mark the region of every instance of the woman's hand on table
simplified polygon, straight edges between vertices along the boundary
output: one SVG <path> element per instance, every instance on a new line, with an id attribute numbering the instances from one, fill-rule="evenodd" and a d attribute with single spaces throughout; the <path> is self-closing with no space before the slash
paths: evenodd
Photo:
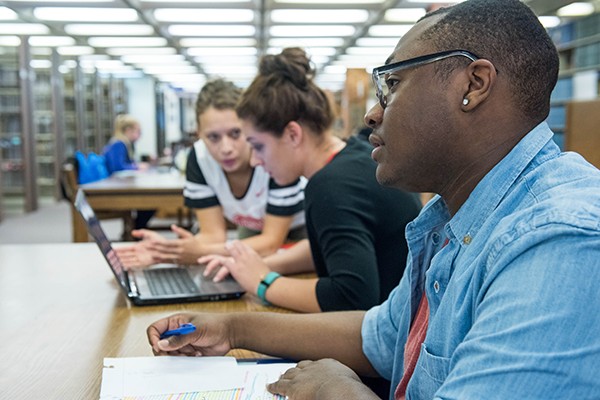
<path id="1" fill-rule="evenodd" d="M 217 255 L 206 256 L 198 259 L 198 263 L 208 263 L 204 273 L 205 276 L 209 275 L 216 268 L 220 267 L 220 269 L 216 274 L 213 281 L 220 281 L 230 273 L 243 288 L 256 294 L 260 280 L 271 271 L 257 252 L 245 243 L 235 240 L 224 245 L 232 257 L 228 257 Z"/>
<path id="2" fill-rule="evenodd" d="M 172 231 L 178 235 L 178 239 L 168 240 L 157 234 L 160 239 L 155 236 L 149 237 L 147 246 L 162 263 L 189 264 L 195 264 L 201 249 L 201 245 L 195 236 L 190 232 L 175 225 L 171 225 Z"/>

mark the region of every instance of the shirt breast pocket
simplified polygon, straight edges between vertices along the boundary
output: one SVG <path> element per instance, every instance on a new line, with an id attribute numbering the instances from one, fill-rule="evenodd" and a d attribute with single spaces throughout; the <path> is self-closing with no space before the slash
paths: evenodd
<path id="1" fill-rule="evenodd" d="M 406 395 L 406 399 L 433 399 L 435 393 L 444 382 L 449 373 L 450 363 L 450 358 L 440 357 L 429 353 L 425 344 L 421 344 L 421 349 L 416 367 L 407 387 Z"/>

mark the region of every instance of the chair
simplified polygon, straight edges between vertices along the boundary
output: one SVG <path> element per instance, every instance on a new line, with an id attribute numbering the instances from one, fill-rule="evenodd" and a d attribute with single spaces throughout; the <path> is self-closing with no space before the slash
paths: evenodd
<path id="1" fill-rule="evenodd" d="M 65 162 L 62 167 L 61 182 L 65 192 L 66 197 L 70 202 L 72 209 L 72 213 L 73 225 L 80 223 L 83 224 L 83 220 L 74 206 L 75 197 L 79 187 L 76 170 L 74 164 L 70 162 Z M 124 231 L 122 239 L 125 241 L 133 241 L 134 239 L 131 233 L 134 228 L 134 221 L 131 215 L 131 211 L 126 210 L 118 211 L 94 210 L 96 215 L 99 220 L 114 219 L 122 219 L 124 224 Z M 75 229 L 73 229 L 73 242 L 88 242 L 87 234 L 85 237 L 76 237 Z"/>

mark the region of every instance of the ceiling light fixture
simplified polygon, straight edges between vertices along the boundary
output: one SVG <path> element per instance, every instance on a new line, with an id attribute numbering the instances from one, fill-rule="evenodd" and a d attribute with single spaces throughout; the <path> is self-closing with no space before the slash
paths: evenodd
<path id="1" fill-rule="evenodd" d="M 40 20 L 57 21 L 94 21 L 98 22 L 102 21 L 109 22 L 132 22 L 138 20 L 138 15 L 136 10 L 129 8 L 99 8 L 77 7 L 38 7 L 33 10 L 34 16 Z"/>
<path id="2" fill-rule="evenodd" d="M 374 25 L 369 28 L 368 32 L 370 36 L 377 36 L 394 37 L 399 38 L 407 33 L 414 25 Z"/>
<path id="3" fill-rule="evenodd" d="M 110 55 L 116 56 L 127 55 L 154 55 L 173 54 L 177 54 L 177 49 L 170 47 L 143 47 L 139 48 L 133 47 L 114 47 L 106 49 L 106 53 Z"/>
<path id="4" fill-rule="evenodd" d="M 185 47 L 232 47 L 255 46 L 256 44 L 256 39 L 250 38 L 184 38 L 179 41 L 180 46 Z"/>
<path id="5" fill-rule="evenodd" d="M 318 9 L 320 10 L 300 9 L 279 9 L 271 11 L 270 16 L 271 21 L 277 23 L 349 23 L 359 23 L 367 21 L 369 17 L 369 12 L 366 10 L 342 9 L 334 10 Z"/>
<path id="6" fill-rule="evenodd" d="M 320 37 L 318 36 L 327 37 L 344 37 L 353 35 L 355 32 L 355 27 L 348 25 L 278 25 L 270 27 L 269 31 L 270 35 L 276 37 L 302 37 L 311 36 Z"/>
<path id="7" fill-rule="evenodd" d="M 555 16 L 539 16 L 538 18 L 541 24 L 546 28 L 553 28 L 561 24 L 561 20 L 559 17 Z"/>
<path id="8" fill-rule="evenodd" d="M 169 33 L 174 36 L 206 36 L 211 37 L 234 36 L 253 36 L 257 29 L 251 25 L 171 25 L 167 28 Z"/>
<path id="9" fill-rule="evenodd" d="M 257 51 L 256 47 L 232 47 L 228 48 L 202 47 L 192 47 L 187 50 L 188 54 L 192 56 L 232 56 L 241 56 L 256 55 Z"/>
<path id="10" fill-rule="evenodd" d="M 255 16 L 253 10 L 247 9 L 212 9 L 190 8 L 160 8 L 154 10 L 154 16 L 157 21 L 166 22 L 179 22 L 200 23 L 204 22 L 217 23 L 229 22 L 233 23 L 252 22 Z"/>
<path id="11" fill-rule="evenodd" d="M 31 36 L 28 41 L 31 46 L 46 47 L 69 46 L 75 45 L 76 41 L 72 37 L 64 36 Z"/>
<path id="12" fill-rule="evenodd" d="M 109 35 L 126 36 L 129 35 L 138 36 L 154 35 L 154 29 L 151 25 L 139 24 L 67 24 L 64 28 L 65 32 L 71 35 L 96 36 L 102 35 Z"/>
<path id="13" fill-rule="evenodd" d="M 425 8 L 398 8 L 396 9 L 390 9 L 385 12 L 384 20 L 391 22 L 399 22 L 414 23 L 418 21 L 422 17 L 426 14 Z"/>
<path id="14" fill-rule="evenodd" d="M 576 2 L 565 6 L 561 8 L 557 11 L 557 15 L 562 17 L 585 16 L 591 14 L 595 11 L 594 5 L 589 2 Z"/>
<path id="15" fill-rule="evenodd" d="M 49 34 L 50 32 L 49 28 L 43 24 L 35 23 L 2 23 L 0 26 L 0 34 L 19 35 L 42 35 Z"/>
<path id="16" fill-rule="evenodd" d="M 168 44 L 167 39 L 160 37 L 92 37 L 88 39 L 88 45 L 95 47 L 113 47 L 117 46 L 136 47 L 150 47 L 165 46 Z"/>
<path id="17" fill-rule="evenodd" d="M 15 20 L 19 19 L 17 13 L 7 7 L 1 6 L 0 7 L 0 20 Z"/>

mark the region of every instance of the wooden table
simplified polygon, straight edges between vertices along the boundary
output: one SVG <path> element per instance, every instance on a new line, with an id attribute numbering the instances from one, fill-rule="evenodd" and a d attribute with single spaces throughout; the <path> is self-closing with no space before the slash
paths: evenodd
<path id="1" fill-rule="evenodd" d="M 67 399 L 98 400 L 100 391 L 103 357 L 124 357 L 153 356 L 145 332 L 148 324 L 179 311 L 190 310 L 211 312 L 262 311 L 291 312 L 277 307 L 263 307 L 255 296 L 247 294 L 238 300 L 163 306 L 134 307 L 125 299 L 103 257 L 95 244 L 13 245 L 0 246 L 0 382 L 0 399 Z M 253 353 L 236 350 L 230 354 L 242 358 L 261 356 Z"/>
<path id="2" fill-rule="evenodd" d="M 137 209 L 138 210 L 154 210 L 160 208 L 176 209 L 184 206 L 183 190 L 186 178 L 181 174 L 129 171 L 130 175 L 115 174 L 106 179 L 80 186 L 83 190 L 92 208 L 96 211 L 108 211 Z M 85 225 L 77 211 L 73 209 L 72 214 L 73 236 L 73 242 L 88 242 L 88 237 Z"/>

